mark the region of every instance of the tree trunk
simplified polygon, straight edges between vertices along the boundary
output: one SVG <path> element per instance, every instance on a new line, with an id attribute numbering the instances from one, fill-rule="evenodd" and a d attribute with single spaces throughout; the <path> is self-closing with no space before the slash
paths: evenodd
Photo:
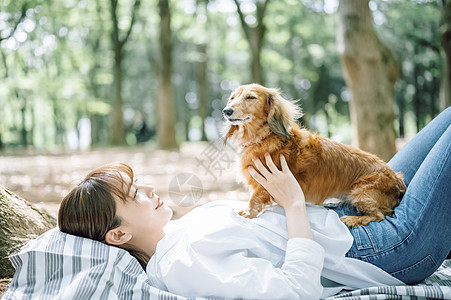
<path id="1" fill-rule="evenodd" d="M 416 131 L 419 132 L 424 126 L 425 114 L 426 116 L 425 106 L 422 93 L 423 92 L 416 79 L 423 74 L 425 73 L 420 64 L 415 64 L 413 70 L 413 82 L 416 82 L 415 90 L 412 101 L 413 103 L 413 110 L 415 114 Z M 414 54 L 415 56 L 419 55 L 418 46 L 414 44 Z"/>
<path id="2" fill-rule="evenodd" d="M 440 29 L 441 39 L 441 46 L 442 68 L 442 78 L 440 90 L 440 110 L 443 110 L 451 105 L 451 40 L 451 1 L 447 1 L 443 7 Z"/>
<path id="3" fill-rule="evenodd" d="M 207 117 L 208 111 L 208 83 L 207 70 L 208 64 L 207 45 L 203 43 L 198 45 L 197 44 L 197 49 L 200 56 L 200 60 L 198 63 L 198 71 L 199 93 L 199 115 L 202 121 L 201 128 L 202 133 L 201 140 L 203 141 L 207 141 L 207 138 L 205 130 L 205 121 Z"/>
<path id="4" fill-rule="evenodd" d="M 125 130 L 123 114 L 122 84 L 122 56 L 121 54 L 122 50 L 117 44 L 115 47 L 115 54 L 114 77 L 114 96 L 113 109 L 112 138 L 112 145 L 125 145 Z"/>
<path id="5" fill-rule="evenodd" d="M 25 95 L 20 95 L 19 93 L 19 89 L 15 87 L 14 92 L 16 97 L 16 101 L 21 104 L 20 105 L 20 131 L 19 133 L 21 146 L 25 147 L 28 145 L 27 142 L 27 136 L 28 134 L 26 128 L 26 117 L 27 99 Z"/>
<path id="6" fill-rule="evenodd" d="M 239 15 L 242 27 L 246 38 L 249 44 L 251 52 L 251 68 L 252 82 L 257 83 L 264 85 L 264 76 L 263 69 L 261 63 L 261 52 L 263 44 L 264 37 L 266 30 L 263 20 L 265 14 L 266 8 L 270 0 L 266 0 L 263 2 L 256 2 L 257 9 L 256 24 L 254 27 L 250 27 L 245 21 L 245 17 L 241 10 L 239 0 L 234 0 L 237 7 L 237 11 Z"/>
<path id="7" fill-rule="evenodd" d="M 56 226 L 56 221 L 46 213 L 40 211 L 24 200 L 14 194 L 4 187 L 0 186 L 0 278 L 8 278 L 14 276 L 14 269 L 8 259 L 8 255 L 15 253 L 30 240 L 37 237 L 48 230 Z"/>
<path id="8" fill-rule="evenodd" d="M 404 139 L 405 135 L 405 122 L 406 106 L 406 102 L 404 96 L 405 87 L 400 90 L 402 91 L 397 93 L 396 101 L 398 108 L 398 115 L 399 127 L 398 126 L 399 133 L 399 137 Z"/>
<path id="9" fill-rule="evenodd" d="M 159 76 L 158 97 L 158 126 L 157 130 L 158 144 L 160 149 L 178 149 L 178 145 L 176 139 L 176 124 L 175 115 L 174 94 L 172 80 L 172 49 L 171 30 L 170 25 L 171 21 L 171 17 L 169 5 L 169 0 L 159 0 L 160 26 L 159 45 L 160 57 L 158 69 Z"/>
<path id="10" fill-rule="evenodd" d="M 9 74 L 8 67 L 6 60 L 6 56 L 4 52 L 5 51 L 0 51 L 1 56 L 1 60 L 3 63 L 4 69 L 5 67 L 4 73 L 5 71 L 4 79 L 8 78 Z M 0 119 L 0 151 L 4 147 L 2 139 L 3 128 L 4 128 L 2 123 L 2 119 Z"/>
<path id="11" fill-rule="evenodd" d="M 114 51 L 114 65 L 113 69 L 114 79 L 114 96 L 112 116 L 112 145 L 121 145 L 125 144 L 125 130 L 123 117 L 123 113 L 122 86 L 122 44 L 119 38 L 118 18 L 117 14 L 117 10 L 118 0 L 111 0 L 111 16 L 113 25 L 112 30 L 112 40 Z"/>
<path id="12" fill-rule="evenodd" d="M 26 147 L 28 144 L 28 133 L 26 127 L 26 117 L 27 103 L 27 99 L 25 95 L 22 95 L 22 105 L 20 109 L 21 113 L 21 142 L 22 146 Z M 18 97 L 19 96 L 20 95 L 17 94 Z M 19 97 L 18 98 L 19 101 Z"/>
<path id="13" fill-rule="evenodd" d="M 59 107 L 58 100 L 57 96 L 52 92 L 49 98 L 50 98 L 52 104 L 53 114 L 53 123 L 55 128 L 54 139 L 54 143 L 57 145 L 64 145 L 65 143 L 65 132 L 66 132 L 63 115 Z"/>
<path id="14" fill-rule="evenodd" d="M 251 64 L 251 68 L 252 82 L 257 83 L 264 85 L 265 83 L 262 65 L 261 64 L 261 53 L 263 42 L 263 38 L 265 30 L 264 25 L 253 28 L 249 28 L 249 35 L 250 37 L 249 42 L 251 50 L 252 57 Z"/>
<path id="15" fill-rule="evenodd" d="M 34 108 L 34 104 L 32 102 L 30 105 L 30 114 L 31 124 L 28 137 L 28 144 L 32 146 L 34 146 L 35 142 L 34 138 L 36 125 L 36 120 Z"/>
<path id="16" fill-rule="evenodd" d="M 400 74 L 400 65 L 394 55 L 378 38 L 373 27 L 372 18 L 369 8 L 369 0 L 341 0 L 339 6 L 339 23 L 337 37 L 338 50 L 346 82 L 352 93 L 352 99 L 350 103 L 350 111 L 351 119 L 354 129 L 354 142 L 357 147 L 375 154 L 385 160 L 389 160 L 396 153 L 394 125 L 393 94 L 394 85 Z"/>
<path id="17" fill-rule="evenodd" d="M 111 16 L 113 25 L 112 28 L 112 40 L 115 56 L 115 62 L 113 74 L 114 74 L 114 95 L 112 129 L 113 130 L 112 137 L 112 141 L 113 145 L 121 145 L 125 144 L 125 129 L 123 115 L 122 83 L 122 74 L 123 48 L 129 37 L 135 21 L 136 12 L 140 5 L 140 0 L 136 0 L 131 13 L 131 19 L 129 27 L 125 35 L 121 38 L 119 35 L 119 22 L 117 12 L 118 0 L 110 0 L 111 8 Z"/>
<path id="18" fill-rule="evenodd" d="M 102 34 L 105 30 L 103 22 L 98 22 L 96 26 L 98 30 L 98 33 L 90 33 L 92 40 L 88 43 L 88 47 L 90 51 L 90 55 L 94 57 L 94 61 L 93 65 L 89 70 L 87 78 L 87 84 L 92 94 L 97 102 L 100 97 L 100 85 L 98 84 L 96 79 L 100 69 L 101 69 L 100 58 L 102 54 L 101 50 L 101 42 Z M 95 112 L 87 112 L 91 123 L 91 145 L 96 145 L 100 144 L 102 135 L 101 136 L 100 132 L 103 126 L 102 123 L 104 116 L 99 114 Z M 96 19 L 101 20 L 103 13 L 103 8 L 99 0 L 95 0 L 96 12 Z"/>

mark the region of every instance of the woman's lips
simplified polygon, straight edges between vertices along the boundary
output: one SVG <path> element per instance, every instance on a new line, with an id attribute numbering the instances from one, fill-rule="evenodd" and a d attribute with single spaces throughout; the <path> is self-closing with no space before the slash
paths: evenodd
<path id="1" fill-rule="evenodd" d="M 157 209 L 163 205 L 164 204 L 163 200 L 162 202 L 158 196 L 158 203 L 156 208 L 154 209 Z"/>

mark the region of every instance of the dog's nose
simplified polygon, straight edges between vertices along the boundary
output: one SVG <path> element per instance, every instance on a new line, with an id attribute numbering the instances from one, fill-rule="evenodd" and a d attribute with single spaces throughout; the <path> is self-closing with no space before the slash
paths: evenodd
<path id="1" fill-rule="evenodd" d="M 223 111 L 223 114 L 226 116 L 231 116 L 233 113 L 233 109 L 229 108 L 225 108 Z"/>

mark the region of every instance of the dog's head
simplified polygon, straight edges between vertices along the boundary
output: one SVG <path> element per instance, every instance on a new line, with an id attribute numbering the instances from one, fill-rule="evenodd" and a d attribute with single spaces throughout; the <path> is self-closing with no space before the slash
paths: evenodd
<path id="1" fill-rule="evenodd" d="M 234 91 L 230 96 L 227 105 L 223 110 L 223 114 L 230 126 L 227 131 L 225 138 L 226 140 L 231 137 L 239 130 L 240 126 L 244 127 L 248 130 L 255 130 L 265 125 L 269 125 L 271 131 L 284 137 L 288 138 L 291 134 L 290 130 L 292 126 L 302 115 L 300 108 L 295 102 L 284 99 L 280 94 L 279 90 L 274 88 L 267 88 L 257 84 L 242 85 Z"/>

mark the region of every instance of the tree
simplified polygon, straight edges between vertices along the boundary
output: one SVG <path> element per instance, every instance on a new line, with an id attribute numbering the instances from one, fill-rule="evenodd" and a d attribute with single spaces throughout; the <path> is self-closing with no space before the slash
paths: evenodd
<path id="1" fill-rule="evenodd" d="M 4 187 L 0 186 L 0 278 L 11 277 L 14 275 L 14 270 L 8 259 L 8 255 L 15 253 L 30 240 L 37 237 L 46 231 L 56 226 L 55 220 L 47 214 L 37 209 L 23 199 L 15 195 Z"/>
<path id="2" fill-rule="evenodd" d="M 394 96 L 396 100 L 395 103 L 399 137 L 408 137 L 418 131 L 439 112 L 440 100 L 439 92 L 442 75 L 442 65 L 440 55 L 440 36 L 439 31 L 442 8 L 438 1 L 424 1 L 420 2 L 408 0 L 398 1 L 387 1 L 377 0 L 372 2 L 373 9 L 377 9 L 373 13 L 378 34 L 384 41 L 398 56 L 402 63 L 402 75 L 395 84 Z M 412 126 L 414 121 L 416 126 Z"/>
<path id="3" fill-rule="evenodd" d="M 251 64 L 252 82 L 257 83 L 264 85 L 265 83 L 262 65 L 261 64 L 261 52 L 266 31 L 266 27 L 263 20 L 265 13 L 269 0 L 265 0 L 264 2 L 260 2 L 260 1 L 256 3 L 256 17 L 255 26 L 251 26 L 246 22 L 246 18 L 243 13 L 238 0 L 234 0 L 237 7 L 237 10 L 245 36 L 249 44 L 251 51 L 251 55 L 252 59 Z"/>
<path id="4" fill-rule="evenodd" d="M 123 116 L 122 82 L 123 80 L 122 76 L 123 72 L 122 68 L 123 54 L 123 49 L 131 33 L 135 20 L 137 11 L 140 5 L 140 0 L 135 0 L 135 2 L 131 14 L 131 19 L 130 24 L 125 34 L 121 38 L 119 31 L 119 21 L 117 12 L 118 8 L 118 0 L 110 0 L 111 15 L 112 23 L 113 23 L 111 36 L 114 50 L 114 99 L 113 106 L 112 143 L 115 145 L 120 145 L 125 144 L 125 130 Z"/>
<path id="5" fill-rule="evenodd" d="M 197 65 L 197 79 L 199 83 L 199 105 L 198 112 L 201 119 L 201 141 L 207 141 L 207 138 L 205 128 L 205 121 L 207 117 L 209 104 L 208 98 L 209 93 L 208 80 L 208 51 L 207 53 L 208 29 L 209 25 L 208 18 L 208 0 L 204 0 L 202 3 L 202 8 L 200 3 L 197 3 L 197 11 L 202 9 L 206 19 L 204 23 L 202 37 L 199 38 L 197 45 L 198 58 Z"/>
<path id="6" fill-rule="evenodd" d="M 16 31 L 18 26 L 22 22 L 26 15 L 26 12 L 30 5 L 27 1 L 15 1 L 12 3 L 8 3 L 6 7 L 2 6 L 2 11 L 6 8 L 8 10 L 15 11 L 16 15 L 15 14 L 16 18 L 11 18 L 8 20 L 11 24 L 10 25 L 11 30 L 5 34 L 3 30 L 0 36 L 0 42 L 8 39 L 12 37 Z M 0 51 L 2 55 L 2 59 L 3 65 L 5 69 L 4 74 L 4 79 L 9 78 L 9 72 L 5 54 L 0 47 Z M 0 149 L 4 148 L 3 147 L 2 137 L 3 129 L 4 125 L 2 124 L 2 120 L 0 120 Z M 21 135 L 22 143 L 24 143 L 24 134 L 25 136 L 25 144 L 26 142 L 26 137 L 25 124 L 26 123 L 22 122 L 22 130 Z M 21 111 L 23 118 L 25 111 L 24 104 Z M 16 95 L 18 98 L 18 93 L 16 89 Z"/>
<path id="7" fill-rule="evenodd" d="M 207 141 L 207 138 L 205 128 L 205 121 L 207 117 L 208 109 L 208 73 L 207 75 L 208 63 L 207 46 L 205 43 L 197 44 L 197 49 L 200 56 L 199 61 L 197 65 L 197 72 L 199 84 L 199 110 L 198 108 L 199 115 L 202 121 L 201 124 L 201 130 L 202 134 L 201 139 L 203 141 Z"/>
<path id="8" fill-rule="evenodd" d="M 379 39 L 373 27 L 372 18 L 369 7 L 369 0 L 341 0 L 338 8 L 339 16 L 339 23 L 337 37 L 338 50 L 346 83 L 352 92 L 352 99 L 350 103 L 350 111 L 351 119 L 354 129 L 354 138 L 357 146 L 364 150 L 371 152 L 386 160 L 390 159 L 396 152 L 394 126 L 393 93 L 394 85 L 400 74 L 400 66 L 392 51 L 385 46 Z"/>
<path id="9" fill-rule="evenodd" d="M 160 25 L 159 42 L 159 50 L 160 58 L 158 62 L 158 76 L 159 80 L 158 91 L 158 120 L 157 135 L 159 148 L 164 149 L 178 149 L 176 138 L 175 124 L 176 126 L 175 114 L 174 95 L 172 79 L 172 50 L 171 27 L 171 15 L 169 5 L 169 0 L 159 0 Z"/>
<path id="10" fill-rule="evenodd" d="M 443 0 L 443 8 L 442 13 L 440 30 L 441 38 L 441 46 L 442 68 L 442 78 L 440 90 L 440 109 L 443 110 L 449 106 L 451 106 L 451 1 L 447 1 Z"/>

